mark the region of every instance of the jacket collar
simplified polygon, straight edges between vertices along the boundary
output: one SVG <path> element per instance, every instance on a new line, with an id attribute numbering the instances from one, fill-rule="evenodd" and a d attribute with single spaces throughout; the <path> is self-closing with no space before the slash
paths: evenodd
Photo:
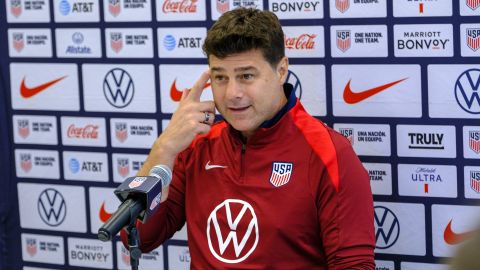
<path id="1" fill-rule="evenodd" d="M 283 86 L 284 93 L 287 98 L 287 102 L 277 114 L 271 119 L 264 122 L 260 125 L 260 128 L 269 128 L 275 125 L 282 117 L 282 116 L 295 106 L 297 99 L 292 85 L 286 82 Z"/>

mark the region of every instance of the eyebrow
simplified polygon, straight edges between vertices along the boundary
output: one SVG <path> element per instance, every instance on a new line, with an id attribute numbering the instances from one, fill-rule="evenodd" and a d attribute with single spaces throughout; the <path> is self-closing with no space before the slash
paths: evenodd
<path id="1" fill-rule="evenodd" d="M 244 67 L 239 67 L 234 69 L 234 72 L 248 71 L 251 70 L 257 70 L 257 68 L 253 66 L 246 66 Z M 210 70 L 213 72 L 221 72 L 225 71 L 225 69 L 221 67 L 212 67 Z"/>

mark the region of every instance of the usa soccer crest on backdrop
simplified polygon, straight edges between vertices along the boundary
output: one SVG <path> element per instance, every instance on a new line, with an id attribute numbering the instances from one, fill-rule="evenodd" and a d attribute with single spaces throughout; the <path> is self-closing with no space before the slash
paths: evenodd
<path id="1" fill-rule="evenodd" d="M 121 10 L 121 5 L 120 0 L 108 0 L 108 10 L 110 14 L 114 17 L 116 17 L 120 14 Z"/>
<path id="2" fill-rule="evenodd" d="M 20 29 L 8 29 L 9 49 L 9 57 L 52 57 L 52 43 L 51 30 L 47 28 L 41 28 L 31 29 L 24 28 Z"/>
<path id="3" fill-rule="evenodd" d="M 470 185 L 473 190 L 478 193 L 480 193 L 480 171 L 470 171 Z"/>
<path id="4" fill-rule="evenodd" d="M 480 8 L 480 0 L 465 0 L 465 3 L 467 7 L 473 10 L 476 10 L 479 6 Z"/>
<path id="5" fill-rule="evenodd" d="M 118 53 L 122 50 L 123 46 L 122 32 L 110 32 L 110 46 L 112 50 L 116 53 Z"/>
<path id="6" fill-rule="evenodd" d="M 480 57 L 480 24 L 460 24 L 460 31 L 461 57 Z"/>
<path id="7" fill-rule="evenodd" d="M 463 171 L 464 173 L 464 186 L 465 198 L 476 199 L 480 199 L 480 167 L 476 166 L 465 166 Z"/>
<path id="8" fill-rule="evenodd" d="M 52 236 L 36 234 L 30 234 L 22 233 L 21 235 L 22 257 L 24 261 L 40 263 L 48 263 L 63 264 L 65 263 L 64 252 L 63 237 L 56 236 Z M 35 268 L 24 267 L 25 270 L 31 270 Z"/>
<path id="9" fill-rule="evenodd" d="M 330 12 L 330 18 L 365 18 L 386 17 L 386 0 L 365 1 L 349 0 L 329 0 Z M 401 1 L 397 0 L 395 1 Z"/>
<path id="10" fill-rule="evenodd" d="M 13 34 L 12 32 L 13 45 L 14 49 L 18 52 L 21 52 L 24 47 L 25 43 L 24 42 L 24 34 L 22 33 L 14 32 Z"/>
<path id="11" fill-rule="evenodd" d="M 26 22 L 30 23 L 37 22 L 50 22 L 50 13 L 49 0 L 7 0 L 2 2 L 6 3 L 7 9 L 7 21 L 10 23 L 22 23 Z"/>

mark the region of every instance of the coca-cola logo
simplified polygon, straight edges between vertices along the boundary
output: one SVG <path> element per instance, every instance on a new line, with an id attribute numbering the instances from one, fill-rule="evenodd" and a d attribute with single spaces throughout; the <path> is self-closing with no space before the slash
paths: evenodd
<path id="1" fill-rule="evenodd" d="M 98 137 L 98 130 L 99 126 L 97 125 L 87 125 L 84 127 L 77 127 L 73 124 L 68 127 L 67 134 L 68 138 L 76 138 L 93 139 L 97 139 Z"/>
<path id="2" fill-rule="evenodd" d="M 315 34 L 301 34 L 300 36 L 291 38 L 285 37 L 285 47 L 289 49 L 306 50 L 313 50 L 315 46 L 315 41 L 314 39 L 318 36 Z"/>
<path id="3" fill-rule="evenodd" d="M 164 5 L 163 3 L 162 9 L 164 13 L 196 13 L 197 9 L 197 1 L 199 0 L 165 0 Z"/>

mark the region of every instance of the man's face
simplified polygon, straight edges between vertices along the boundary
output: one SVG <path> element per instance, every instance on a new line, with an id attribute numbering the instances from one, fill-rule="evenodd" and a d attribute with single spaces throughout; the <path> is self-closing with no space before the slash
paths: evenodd
<path id="1" fill-rule="evenodd" d="M 285 56 L 274 69 L 265 59 L 260 50 L 250 50 L 250 51 L 234 54 L 221 59 L 211 55 L 209 59 L 212 86 L 214 99 L 217 109 L 227 121 L 237 130 L 241 132 L 248 139 L 263 122 L 274 117 L 287 101 L 283 91 L 283 86 L 288 70 L 288 61 Z"/>

